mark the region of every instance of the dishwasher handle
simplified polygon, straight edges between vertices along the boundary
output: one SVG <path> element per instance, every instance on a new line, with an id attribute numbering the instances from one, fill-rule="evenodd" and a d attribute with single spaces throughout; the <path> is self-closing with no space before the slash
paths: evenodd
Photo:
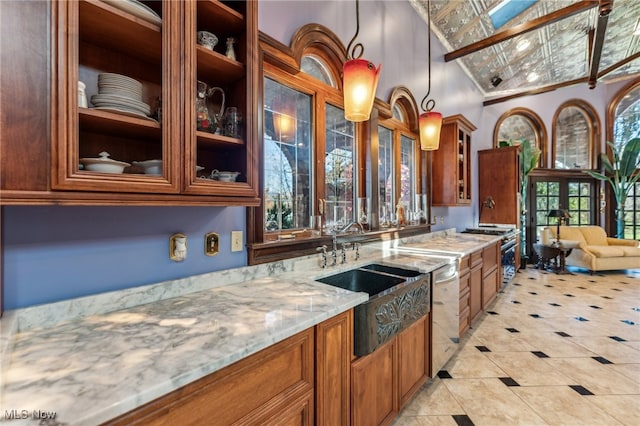
<path id="1" fill-rule="evenodd" d="M 457 279 L 459 274 L 457 263 L 450 263 L 445 266 L 441 267 L 434 271 L 433 278 L 434 284 L 438 284 L 451 281 Z"/>

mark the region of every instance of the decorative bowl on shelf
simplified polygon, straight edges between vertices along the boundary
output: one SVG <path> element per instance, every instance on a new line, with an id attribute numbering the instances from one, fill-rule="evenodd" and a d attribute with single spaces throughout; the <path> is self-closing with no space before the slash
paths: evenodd
<path id="1" fill-rule="evenodd" d="M 157 160 L 150 160 L 138 162 L 134 160 L 133 165 L 141 167 L 144 169 L 144 173 L 148 175 L 162 175 L 162 160 L 155 159 Z"/>
<path id="2" fill-rule="evenodd" d="M 237 178 L 240 173 L 239 172 L 225 171 L 219 171 L 215 169 L 211 172 L 210 177 L 213 179 L 225 182 L 235 182 Z"/>
<path id="3" fill-rule="evenodd" d="M 207 31 L 197 31 L 197 42 L 205 48 L 213 51 L 218 42 L 218 38 L 214 34 Z"/>
<path id="4" fill-rule="evenodd" d="M 114 160 L 109 158 L 109 153 L 105 152 L 101 152 L 98 158 L 81 158 L 80 163 L 84 166 L 84 170 L 91 171 L 106 173 L 118 174 L 122 174 L 125 167 L 129 167 L 131 164 L 124 162 Z"/>

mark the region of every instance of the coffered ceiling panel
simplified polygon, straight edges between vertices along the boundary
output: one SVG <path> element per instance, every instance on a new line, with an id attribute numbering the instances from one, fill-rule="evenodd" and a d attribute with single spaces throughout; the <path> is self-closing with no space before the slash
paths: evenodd
<path id="1" fill-rule="evenodd" d="M 458 61 L 489 100 L 573 84 L 586 84 L 592 74 L 595 85 L 606 80 L 625 78 L 640 74 L 640 0 L 602 0 L 598 1 L 564 0 L 539 0 L 496 29 L 493 24 L 489 12 L 504 0 L 430 0 L 432 29 L 449 52 L 444 59 L 448 62 Z M 418 13 L 427 21 L 427 0 L 409 0 Z M 592 71 L 591 52 L 601 52 L 598 71 Z M 513 7 L 528 0 L 511 0 Z"/>

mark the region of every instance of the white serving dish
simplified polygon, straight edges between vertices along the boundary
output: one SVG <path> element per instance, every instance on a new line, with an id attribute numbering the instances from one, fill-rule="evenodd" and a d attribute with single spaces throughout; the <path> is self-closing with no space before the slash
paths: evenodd
<path id="1" fill-rule="evenodd" d="M 79 162 L 83 164 L 85 170 L 106 173 L 118 174 L 122 174 L 125 167 L 129 167 L 131 164 L 124 162 L 113 160 L 109 158 L 109 154 L 106 152 L 101 152 L 98 158 L 81 158 Z"/>
<path id="2" fill-rule="evenodd" d="M 133 165 L 138 166 L 144 168 L 144 173 L 148 175 L 162 175 L 162 160 L 156 160 L 149 160 L 140 162 L 136 161 L 133 162 Z"/>

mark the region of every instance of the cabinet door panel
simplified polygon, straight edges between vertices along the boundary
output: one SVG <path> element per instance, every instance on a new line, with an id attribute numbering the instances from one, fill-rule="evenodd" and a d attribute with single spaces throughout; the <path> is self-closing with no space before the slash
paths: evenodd
<path id="1" fill-rule="evenodd" d="M 372 353 L 355 361 L 352 365 L 352 413 L 353 425 L 379 425 L 390 421 L 394 418 L 398 411 L 397 403 L 396 378 L 394 371 L 396 351 L 396 340 L 394 339 Z"/>
<path id="2" fill-rule="evenodd" d="M 470 323 L 473 323 L 482 312 L 482 265 L 480 264 L 471 270 L 470 277 Z"/>
<path id="3" fill-rule="evenodd" d="M 494 268 L 490 273 L 483 278 L 482 289 L 482 309 L 486 310 L 488 306 L 496 298 L 498 281 L 498 269 Z"/>
<path id="4" fill-rule="evenodd" d="M 398 372 L 400 403 L 400 410 L 426 381 L 429 376 L 429 329 L 427 315 L 400 333 L 397 338 L 398 342 Z"/>
<path id="5" fill-rule="evenodd" d="M 58 30 L 55 63 L 57 76 L 51 110 L 54 117 L 52 121 L 52 189 L 91 191 L 162 193 L 177 193 L 179 189 L 180 137 L 180 110 L 177 102 L 180 97 L 178 80 L 180 59 L 179 46 L 170 28 L 178 28 L 181 19 L 180 4 L 164 1 L 157 8 L 162 19 L 162 25 L 144 20 L 109 4 L 93 0 L 54 2 L 52 14 L 53 24 Z M 101 152 L 107 152 L 110 159 L 128 164 L 122 173 L 109 173 L 87 170 L 87 164 L 81 160 L 98 158 Z M 128 87 L 129 82 L 115 89 L 99 78 L 104 73 L 120 74 L 136 81 L 138 86 Z M 162 160 L 162 171 L 160 175 L 149 175 L 133 163 L 148 160 Z M 79 81 L 86 85 L 87 109 L 79 105 Z M 159 99 L 162 99 L 163 123 L 158 123 L 154 118 Z M 146 105 L 147 113 L 135 112 L 130 108 L 134 105 Z"/>
<path id="6" fill-rule="evenodd" d="M 353 351 L 353 321 L 352 310 L 326 321 L 316 326 L 316 424 L 320 426 L 324 425 L 328 426 L 349 425 L 350 419 L 350 368 Z"/>
<path id="7" fill-rule="evenodd" d="M 135 424 L 153 425 L 208 424 L 213 419 L 220 424 L 232 424 L 237 423 L 261 425 L 283 412 L 298 412 L 288 419 L 297 419 L 312 418 L 314 375 L 313 369 L 314 335 L 313 329 L 308 329 L 266 349 L 188 385 L 118 418 L 106 424 L 128 425 Z"/>

